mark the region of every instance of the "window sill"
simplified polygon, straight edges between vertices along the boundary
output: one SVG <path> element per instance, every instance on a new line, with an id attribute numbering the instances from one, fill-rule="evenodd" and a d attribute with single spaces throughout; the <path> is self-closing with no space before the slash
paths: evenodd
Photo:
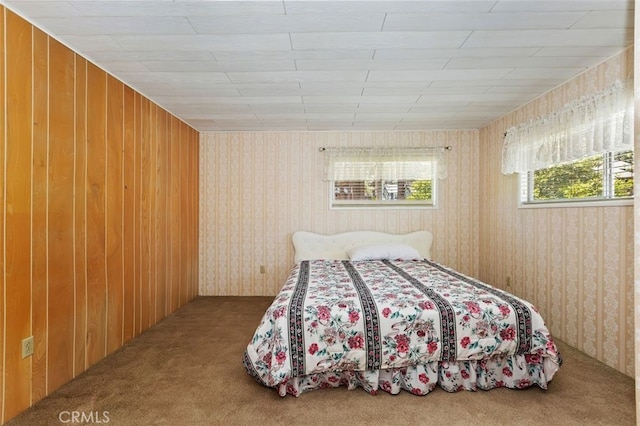
<path id="1" fill-rule="evenodd" d="M 624 198 L 626 199 L 608 200 L 576 201 L 562 201 L 550 202 L 528 203 L 519 203 L 518 208 L 528 209 L 531 208 L 535 209 L 546 208 L 569 208 L 592 207 L 609 207 L 634 206 L 634 198 Z"/>
<path id="2" fill-rule="evenodd" d="M 336 205 L 330 205 L 329 209 L 332 210 L 399 210 L 432 209 L 439 208 L 435 205 L 422 205 L 400 204 L 391 205 L 377 204 L 372 204 L 368 205 L 364 204 L 355 205 L 341 204 Z"/>

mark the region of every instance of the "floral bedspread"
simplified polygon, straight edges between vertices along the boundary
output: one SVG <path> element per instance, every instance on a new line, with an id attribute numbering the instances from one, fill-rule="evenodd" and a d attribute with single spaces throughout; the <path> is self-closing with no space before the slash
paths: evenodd
<path id="1" fill-rule="evenodd" d="M 535 308 L 528 302 L 431 261 L 364 261 L 314 260 L 297 263 L 282 289 L 264 315 L 244 355 L 244 364 L 249 374 L 265 386 L 277 388 L 281 396 L 296 395 L 318 388 L 345 386 L 351 389 L 359 386 L 374 394 L 380 389 L 394 394 L 403 389 L 419 395 L 428 393 L 437 385 L 448 391 L 487 389 L 498 387 L 523 388 L 535 385 L 545 389 L 563 361 L 543 320 Z"/>

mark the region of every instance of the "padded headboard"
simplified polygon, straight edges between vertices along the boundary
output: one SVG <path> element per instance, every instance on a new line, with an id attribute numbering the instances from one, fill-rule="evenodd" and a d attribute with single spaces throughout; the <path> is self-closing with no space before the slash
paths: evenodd
<path id="1" fill-rule="evenodd" d="M 303 260 L 322 259 L 330 259 L 345 260 L 350 259 L 346 252 L 351 248 L 370 244 L 391 243 L 402 243 L 410 245 L 417 250 L 423 258 L 430 259 L 433 236 L 429 231 L 417 231 L 405 234 L 393 234 L 375 231 L 354 231 L 330 235 L 325 235 L 304 231 L 298 231 L 293 233 L 292 240 L 295 251 L 294 259 L 296 263 Z"/>

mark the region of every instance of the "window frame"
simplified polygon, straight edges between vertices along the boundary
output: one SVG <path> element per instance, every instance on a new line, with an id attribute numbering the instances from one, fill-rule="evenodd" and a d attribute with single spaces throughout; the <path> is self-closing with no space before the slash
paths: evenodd
<path id="1" fill-rule="evenodd" d="M 329 206 L 330 210 L 373 209 L 435 209 L 439 207 L 437 202 L 438 196 L 437 162 L 434 160 L 433 167 L 434 171 L 431 180 L 432 183 L 431 190 L 432 197 L 428 200 L 408 200 L 404 199 L 384 200 L 335 200 L 335 183 L 340 181 L 329 180 Z M 379 185 L 384 185 L 383 179 L 379 181 L 383 182 Z M 425 180 L 423 179 L 413 179 L 416 180 Z"/>
<path id="2" fill-rule="evenodd" d="M 612 167 L 614 160 L 613 156 L 619 152 L 608 151 L 602 154 L 603 158 L 603 196 L 599 197 L 564 199 L 536 200 L 531 200 L 530 197 L 533 192 L 534 186 L 534 171 L 529 171 L 526 173 L 519 173 L 519 199 L 518 208 L 540 208 L 573 207 L 618 206 L 631 206 L 634 204 L 635 186 L 635 174 L 634 177 L 634 195 L 623 197 L 613 197 L 613 184 Z M 577 162 L 582 160 L 580 159 L 574 161 Z"/>

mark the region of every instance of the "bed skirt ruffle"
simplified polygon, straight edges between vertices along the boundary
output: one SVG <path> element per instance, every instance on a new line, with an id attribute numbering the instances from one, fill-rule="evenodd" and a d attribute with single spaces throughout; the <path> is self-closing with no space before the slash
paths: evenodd
<path id="1" fill-rule="evenodd" d="M 523 389 L 536 385 L 545 390 L 563 361 L 558 353 L 558 359 L 536 355 L 516 355 L 508 357 L 470 361 L 448 362 L 433 362 L 427 364 L 390 369 L 361 371 L 329 371 L 292 378 L 275 386 L 281 396 L 292 395 L 297 397 L 305 392 L 320 389 L 344 386 L 351 390 L 360 387 L 374 396 L 380 390 L 393 394 L 397 394 L 404 390 L 416 395 L 425 395 L 434 390 L 436 385 L 448 392 L 485 390 L 502 387 L 517 389 Z M 256 375 L 252 374 L 257 381 L 261 382 Z M 245 361 L 245 365 L 249 371 L 249 367 Z"/>

